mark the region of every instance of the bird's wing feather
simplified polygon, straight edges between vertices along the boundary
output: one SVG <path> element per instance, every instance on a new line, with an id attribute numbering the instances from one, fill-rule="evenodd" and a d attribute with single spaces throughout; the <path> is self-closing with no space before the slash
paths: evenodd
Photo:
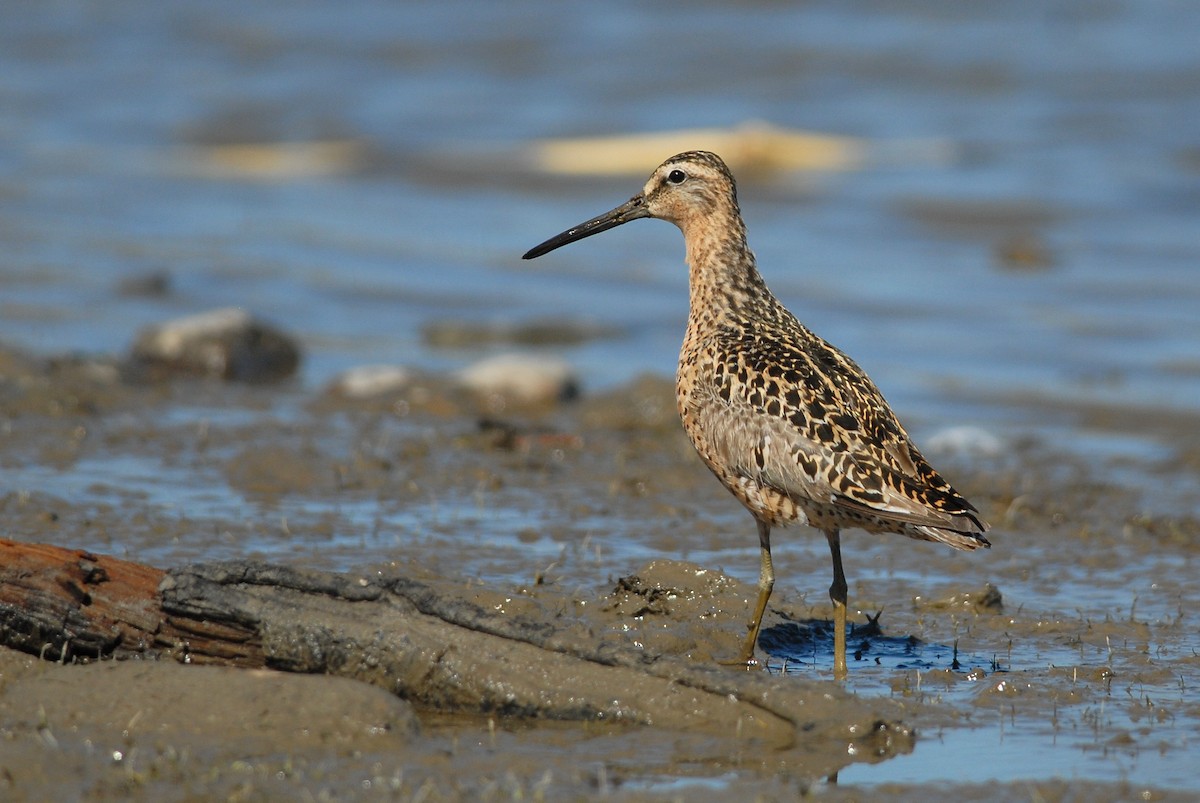
<path id="1" fill-rule="evenodd" d="M 854 510 L 902 526 L 944 528 L 962 532 L 981 532 L 986 529 L 973 508 L 923 459 L 871 380 L 843 354 L 814 336 L 809 348 L 780 349 L 780 340 L 741 333 L 725 334 L 730 340 L 714 350 L 739 362 L 705 374 L 698 399 L 704 399 L 705 426 L 698 428 L 708 447 L 727 466 L 747 478 L 776 489 L 792 497 Z M 772 343 L 770 355 L 761 352 L 764 342 Z"/>

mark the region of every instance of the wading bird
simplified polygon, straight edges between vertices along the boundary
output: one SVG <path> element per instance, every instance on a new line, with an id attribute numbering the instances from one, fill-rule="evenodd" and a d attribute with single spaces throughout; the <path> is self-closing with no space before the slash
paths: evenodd
<path id="1" fill-rule="evenodd" d="M 536 258 L 562 246 L 640 218 L 658 218 L 675 224 L 683 232 L 690 275 L 690 310 L 676 378 L 677 404 L 684 428 L 705 464 L 756 519 L 761 552 L 757 603 L 737 663 L 750 665 L 774 579 L 769 540 L 772 528 L 795 523 L 807 524 L 825 533 L 833 561 L 834 671 L 841 678 L 846 674 L 846 583 L 841 560 L 840 529 L 855 527 L 874 533 L 894 533 L 967 550 L 991 546 L 983 534 L 988 527 L 975 508 L 930 466 L 907 435 L 876 386 L 855 362 L 806 328 L 772 294 L 761 277 L 748 244 L 732 174 L 717 154 L 692 150 L 669 158 L 653 172 L 640 193 L 611 211 L 573 227 L 526 252 L 524 259 Z"/>

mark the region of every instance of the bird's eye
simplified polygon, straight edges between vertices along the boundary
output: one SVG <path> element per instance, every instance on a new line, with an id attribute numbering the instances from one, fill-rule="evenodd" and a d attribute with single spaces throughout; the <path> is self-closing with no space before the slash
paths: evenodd
<path id="1" fill-rule="evenodd" d="M 687 176 L 682 170 L 676 169 L 670 172 L 667 178 L 667 181 L 672 184 L 681 184 L 686 180 Z"/>

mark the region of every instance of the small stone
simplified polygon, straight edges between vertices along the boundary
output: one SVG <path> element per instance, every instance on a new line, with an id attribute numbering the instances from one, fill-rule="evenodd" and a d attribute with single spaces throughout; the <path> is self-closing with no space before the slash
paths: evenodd
<path id="1" fill-rule="evenodd" d="M 959 426 L 942 429 L 925 440 L 926 450 L 931 453 L 973 455 L 979 457 L 996 457 L 1005 453 L 1005 445 L 1000 438 L 984 429 L 971 426 Z"/>
<path id="2" fill-rule="evenodd" d="M 1055 259 L 1053 252 L 1043 240 L 1035 235 L 1026 232 L 1008 237 L 995 245 L 995 256 L 1000 268 L 1015 271 L 1043 271 L 1054 267 Z"/>
<path id="3" fill-rule="evenodd" d="M 979 589 L 966 591 L 962 590 L 955 591 L 939 599 L 933 599 L 921 596 L 914 597 L 914 606 L 919 609 L 945 610 L 952 609 L 961 609 L 970 610 L 976 613 L 1000 613 L 1003 609 L 1003 600 L 1002 595 L 998 588 L 990 583 L 985 583 L 983 587 Z"/>
<path id="4" fill-rule="evenodd" d="M 518 323 L 496 322 L 482 322 L 471 320 L 449 320 L 432 322 L 425 325 L 422 330 L 423 341 L 428 345 L 441 348 L 477 348 L 482 345 L 506 343 L 521 346 L 574 345 L 592 340 L 619 335 L 619 329 L 597 323 L 565 318 L 543 318 Z"/>
<path id="5" fill-rule="evenodd" d="M 562 359 L 522 354 L 504 354 L 484 359 L 460 371 L 457 376 L 460 383 L 473 392 L 491 399 L 509 400 L 521 403 L 543 403 L 570 400 L 579 394 L 578 379 L 569 364 Z"/>
<path id="6" fill-rule="evenodd" d="M 369 399 L 401 391 L 413 381 L 413 371 L 402 366 L 392 365 L 364 365 L 351 368 L 337 376 L 331 384 L 330 391 L 345 398 L 358 399 Z"/>
<path id="7" fill-rule="evenodd" d="M 132 348 L 128 366 L 138 378 L 161 379 L 182 375 L 219 377 L 230 381 L 261 382 L 273 381 L 292 376 L 298 367 L 300 355 L 299 346 L 293 338 L 253 317 L 242 308 L 228 307 L 188 316 L 145 328 L 137 336 Z"/>
<path id="8" fill-rule="evenodd" d="M 169 295 L 171 287 L 171 276 L 166 271 L 158 270 L 125 277 L 118 282 L 117 289 L 118 293 L 122 296 L 130 297 L 161 298 Z"/>

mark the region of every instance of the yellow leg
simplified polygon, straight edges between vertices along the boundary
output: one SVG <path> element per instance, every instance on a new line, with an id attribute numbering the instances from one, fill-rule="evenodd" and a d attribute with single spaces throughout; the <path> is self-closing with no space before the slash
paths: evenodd
<path id="1" fill-rule="evenodd" d="M 753 616 L 749 626 L 749 632 L 737 659 L 725 664 L 753 666 L 754 655 L 763 616 L 773 588 L 774 574 L 770 550 L 770 526 L 756 519 L 760 543 L 760 576 L 758 586 L 759 592 Z"/>
<path id="2" fill-rule="evenodd" d="M 840 535 L 837 529 L 825 531 L 833 562 L 834 578 L 829 590 L 834 609 L 834 676 L 840 680 L 846 678 L 848 671 L 846 657 L 846 621 L 847 585 L 843 571 L 840 548 Z"/>

